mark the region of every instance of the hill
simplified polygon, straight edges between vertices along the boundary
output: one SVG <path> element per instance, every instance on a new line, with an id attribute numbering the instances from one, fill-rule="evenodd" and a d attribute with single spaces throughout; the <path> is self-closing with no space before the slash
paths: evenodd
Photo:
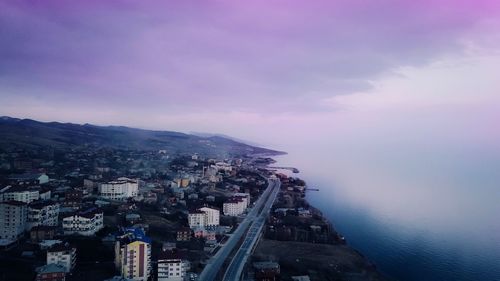
<path id="1" fill-rule="evenodd" d="M 216 135 L 206 137 L 170 131 L 162 131 L 148 130 L 119 126 L 99 126 L 88 124 L 81 124 L 50 122 L 44 122 L 28 119 L 22 119 L 7 117 L 0 117 L 0 146 L 1 150 L 24 149 L 35 149 L 39 147 L 51 147 L 64 150 L 84 146 L 96 148 L 106 148 L 132 150 L 166 150 L 170 153 L 197 153 L 216 156 L 229 156 L 255 154 L 272 155 L 284 154 L 282 152 L 246 144 L 227 137 Z"/>

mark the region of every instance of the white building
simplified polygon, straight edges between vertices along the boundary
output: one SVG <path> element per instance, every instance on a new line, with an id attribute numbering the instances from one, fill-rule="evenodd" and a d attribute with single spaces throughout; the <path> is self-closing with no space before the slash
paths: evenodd
<path id="1" fill-rule="evenodd" d="M 233 196 L 235 197 L 239 197 L 243 199 L 246 206 L 247 208 L 250 204 L 250 194 L 248 193 L 234 193 Z"/>
<path id="2" fill-rule="evenodd" d="M 112 200 L 120 200 L 122 201 L 127 199 L 138 195 L 139 184 L 138 180 L 131 179 L 122 177 L 115 180 L 117 181 L 112 181 L 107 183 L 103 183 L 99 185 L 99 194 L 102 198 Z"/>
<path id="3" fill-rule="evenodd" d="M 85 211 L 80 212 L 64 217 L 62 225 L 65 235 L 69 235 L 76 234 L 86 236 L 91 236 L 103 228 L 103 212 L 98 210 L 96 208 L 92 208 Z"/>
<path id="4" fill-rule="evenodd" d="M 193 229 L 199 226 L 204 227 L 206 222 L 205 215 L 205 213 L 199 210 L 197 210 L 189 212 L 188 217 L 188 223 L 190 228 Z"/>
<path id="5" fill-rule="evenodd" d="M 29 230 L 33 227 L 38 226 L 57 226 L 58 224 L 59 208 L 59 204 L 55 202 L 49 201 L 41 201 L 37 202 L 34 202 L 28 205 L 28 211 L 26 229 Z"/>
<path id="6" fill-rule="evenodd" d="M 211 165 L 214 167 L 219 171 L 231 172 L 232 170 L 232 165 L 224 162 L 218 162 L 214 164 L 216 165 Z"/>
<path id="7" fill-rule="evenodd" d="M 159 254 L 158 263 L 158 272 L 157 281 L 183 281 L 187 271 L 189 267 L 189 262 L 181 258 L 175 250 L 163 251 Z"/>
<path id="8" fill-rule="evenodd" d="M 5 202 L 0 202 L 0 239 L 4 239 L 14 241 L 23 235 L 26 227 L 27 215 L 27 206 L 25 203 L 18 201 L 9 201 Z"/>
<path id="9" fill-rule="evenodd" d="M 76 264 L 76 248 L 72 247 L 67 244 L 66 245 L 62 244 L 58 244 L 47 251 L 47 255 L 46 260 L 47 264 L 55 264 L 63 266 L 66 272 L 71 272 L 74 268 Z"/>
<path id="10" fill-rule="evenodd" d="M 40 196 L 39 189 L 36 189 L 23 186 L 8 186 L 0 190 L 0 202 L 11 201 L 18 201 L 26 203 L 30 203 L 34 201 L 39 200 Z"/>
<path id="11" fill-rule="evenodd" d="M 217 209 L 209 207 L 204 207 L 188 213 L 188 222 L 191 229 L 198 227 L 205 227 L 218 226 L 220 223 L 220 211 Z"/>
<path id="12" fill-rule="evenodd" d="M 232 197 L 227 200 L 227 201 L 223 203 L 223 211 L 224 215 L 233 216 L 238 216 L 244 213 L 246 209 L 247 205 L 246 200 L 241 197 Z"/>
<path id="13" fill-rule="evenodd" d="M 50 200 L 51 198 L 51 190 L 46 188 L 40 188 L 39 191 L 39 200 Z"/>
<path id="14" fill-rule="evenodd" d="M 199 209 L 199 210 L 205 213 L 205 219 L 206 217 L 205 225 L 208 226 L 219 226 L 220 224 L 220 212 L 218 209 L 209 207 L 203 207 Z"/>

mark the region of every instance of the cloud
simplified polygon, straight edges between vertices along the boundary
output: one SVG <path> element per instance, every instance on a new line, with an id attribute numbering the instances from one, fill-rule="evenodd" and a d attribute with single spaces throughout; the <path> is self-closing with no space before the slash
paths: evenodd
<path id="1" fill-rule="evenodd" d="M 163 110 L 182 112 L 186 110 L 223 112 L 237 110 L 257 112 L 311 112 L 331 110 L 323 101 L 328 98 L 371 90 L 377 79 L 391 75 L 398 67 L 424 65 L 446 54 L 464 52 L 463 35 L 484 21 L 497 15 L 499 5 L 492 1 L 442 1 L 438 4 L 428 1 L 314 1 L 251 1 L 247 2 L 211 1 L 201 3 L 193 1 L 118 1 L 103 3 L 96 1 L 73 3 L 62 1 L 4 1 L 0 6 L 0 91 L 3 100 L 21 101 L 20 97 L 40 98 L 69 108 L 85 104 L 105 108 L 132 108 L 143 107 L 144 111 Z"/>

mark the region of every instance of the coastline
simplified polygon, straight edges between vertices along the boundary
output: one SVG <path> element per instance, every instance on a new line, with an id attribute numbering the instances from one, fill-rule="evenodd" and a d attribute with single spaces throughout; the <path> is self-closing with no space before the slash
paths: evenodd
<path id="1" fill-rule="evenodd" d="M 290 171 L 281 173 L 266 165 L 268 169 L 274 172 L 284 181 L 281 190 L 269 216 L 263 236 L 259 242 L 252 257 L 252 261 L 277 261 L 281 267 L 281 280 L 287 280 L 293 276 L 307 276 L 312 280 L 362 280 L 385 281 L 389 279 L 377 270 L 376 265 L 365 257 L 362 253 L 348 245 L 346 239 L 336 231 L 331 221 L 323 215 L 322 211 L 309 203 L 307 196 L 307 183 Z M 296 198 L 290 202 L 286 202 L 289 209 L 282 214 L 276 213 L 288 198 Z M 273 164 L 279 162 L 274 159 Z M 296 211 L 301 211 L 298 216 Z"/>

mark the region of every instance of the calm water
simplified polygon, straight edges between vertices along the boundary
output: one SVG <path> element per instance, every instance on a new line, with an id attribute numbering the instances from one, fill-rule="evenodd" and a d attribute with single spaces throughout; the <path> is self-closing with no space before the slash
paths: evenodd
<path id="1" fill-rule="evenodd" d="M 310 203 L 321 209 L 354 248 L 359 250 L 377 265 L 382 272 L 394 280 L 425 281 L 468 280 L 500 280 L 500 155 L 471 151 L 443 154 L 424 154 L 420 151 L 397 153 L 385 153 L 378 158 L 378 153 L 341 151 L 311 153 L 298 149 L 288 155 L 276 157 L 280 165 L 290 165 L 299 168 L 301 172 L 298 176 L 306 180 L 309 186 L 320 188 L 319 192 L 310 192 L 306 195 Z"/>

